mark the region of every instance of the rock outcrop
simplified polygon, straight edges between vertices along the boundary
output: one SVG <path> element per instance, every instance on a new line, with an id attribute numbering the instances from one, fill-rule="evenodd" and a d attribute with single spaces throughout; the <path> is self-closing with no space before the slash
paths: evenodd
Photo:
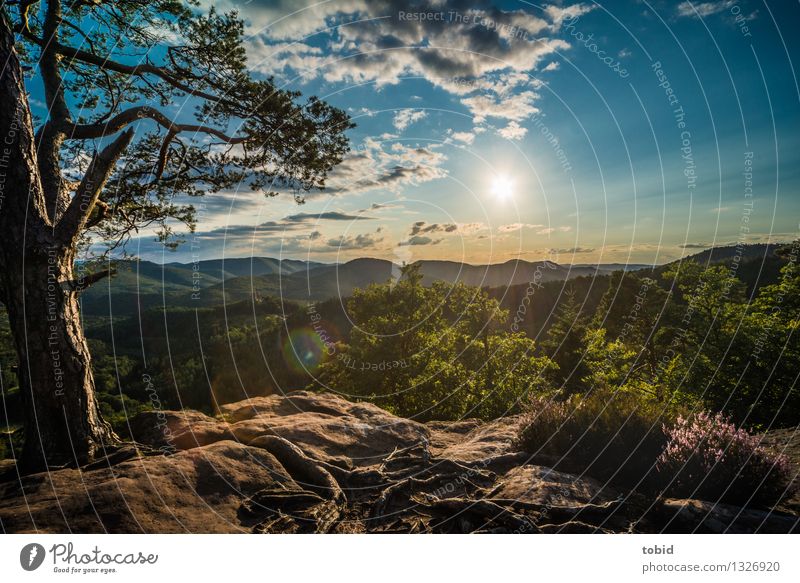
<path id="1" fill-rule="evenodd" d="M 12 462 L 0 467 L 0 526 L 4 532 L 181 532 L 490 532 L 503 533 L 608 532 L 789 532 L 800 529 L 796 515 L 739 508 L 694 500 L 651 499 L 621 491 L 593 479 L 556 471 L 512 447 L 520 419 L 511 417 L 488 423 L 473 421 L 423 424 L 394 416 L 371 404 L 350 402 L 334 395 L 300 391 L 281 396 L 260 397 L 224 406 L 217 419 L 193 411 L 144 413 L 131 420 L 130 431 L 135 444 L 109 453 L 108 457 L 82 468 L 68 468 L 19 477 Z"/>

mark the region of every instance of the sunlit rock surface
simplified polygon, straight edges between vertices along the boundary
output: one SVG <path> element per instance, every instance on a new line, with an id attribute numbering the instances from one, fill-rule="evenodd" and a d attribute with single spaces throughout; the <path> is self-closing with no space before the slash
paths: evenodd
<path id="1" fill-rule="evenodd" d="M 515 416 L 487 423 L 472 420 L 423 424 L 394 416 L 371 404 L 350 402 L 335 395 L 299 391 L 283 396 L 260 397 L 223 406 L 219 416 L 212 417 L 193 411 L 143 413 L 130 421 L 130 434 L 140 446 L 128 446 L 87 467 L 18 477 L 13 463 L 4 462 L 0 487 L 0 525 L 5 532 L 490 532 L 503 533 L 588 532 L 788 532 L 799 529 L 797 515 L 734 507 L 693 500 L 660 500 L 623 492 L 591 478 L 557 471 L 513 448 L 519 421 Z"/>

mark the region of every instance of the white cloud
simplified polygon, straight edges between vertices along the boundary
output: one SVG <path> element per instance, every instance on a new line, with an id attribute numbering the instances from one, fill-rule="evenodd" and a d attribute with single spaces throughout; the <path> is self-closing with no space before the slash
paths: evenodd
<path id="1" fill-rule="evenodd" d="M 703 2 L 695 3 L 688 1 L 681 2 L 677 7 L 678 15 L 682 17 L 704 17 L 721 12 L 730 8 L 736 3 L 735 0 L 722 0 L 714 2 Z"/>
<path id="2" fill-rule="evenodd" d="M 406 240 L 399 243 L 398 242 L 398 246 L 415 246 L 432 245 L 436 245 L 440 243 L 445 239 L 441 238 L 435 239 L 427 236 L 416 235 L 410 237 Z"/>
<path id="3" fill-rule="evenodd" d="M 538 230 L 536 234 L 543 235 L 547 235 L 551 234 L 555 232 L 568 232 L 572 230 L 572 226 L 562 226 L 560 227 L 549 227 Z"/>
<path id="4" fill-rule="evenodd" d="M 469 145 L 473 143 L 475 138 L 475 134 L 470 132 L 452 132 L 452 138 L 457 141 L 462 142 Z"/>
<path id="5" fill-rule="evenodd" d="M 302 38 L 329 27 L 328 19 L 336 14 L 345 15 L 361 12 L 367 9 L 367 0 L 337 0 L 333 2 L 320 2 L 316 0 L 257 0 L 244 3 L 240 0 L 201 0 L 206 8 L 215 7 L 220 13 L 236 9 L 246 17 L 246 34 L 263 34 L 272 39 L 283 40 Z"/>
<path id="6" fill-rule="evenodd" d="M 373 83 L 378 88 L 401 83 L 403 78 L 420 77 L 455 97 L 473 114 L 476 125 L 493 118 L 520 122 L 539 110 L 533 105 L 540 97 L 535 91 L 542 83 L 534 76 L 544 60 L 548 62 L 543 70 L 554 71 L 559 64 L 551 59 L 556 53 L 571 48 L 568 42 L 554 37 L 565 19 L 577 17 L 593 9 L 588 3 L 566 6 L 550 5 L 543 9 L 502 10 L 485 0 L 472 1 L 467 7 L 454 0 L 439 0 L 433 4 L 419 0 L 341 0 L 319 3 L 314 0 L 254 0 L 247 5 L 248 33 L 254 34 L 248 50 L 255 68 L 266 73 L 298 74 L 300 83 L 316 78 L 332 83 Z M 448 21 L 435 23 L 401 18 L 399 14 L 434 10 L 444 14 Z M 397 114 L 396 127 L 402 130 L 425 114 L 410 111 Z M 232 7 L 233 0 L 221 0 L 222 8 Z M 303 39 L 291 44 L 287 39 Z"/>
<path id="7" fill-rule="evenodd" d="M 505 233 L 512 232 L 520 230 L 524 228 L 538 228 L 543 225 L 536 224 L 516 223 L 511 224 L 501 225 L 497 228 L 498 233 Z"/>
<path id="8" fill-rule="evenodd" d="M 435 146 L 413 147 L 396 141 L 387 148 L 385 144 L 372 138 L 366 138 L 360 147 L 350 153 L 331 173 L 327 181 L 325 192 L 330 193 L 344 192 L 351 193 L 365 192 L 377 189 L 384 189 L 395 192 L 407 185 L 417 185 L 445 177 L 447 173 L 443 166 L 447 159 L 444 154 L 435 150 Z"/>
<path id="9" fill-rule="evenodd" d="M 488 228 L 483 222 L 461 223 L 428 223 L 424 221 L 418 221 L 412 224 L 409 234 L 409 236 L 414 236 L 433 233 L 438 233 L 449 234 L 456 233 L 462 235 L 471 235 Z"/>
<path id="10" fill-rule="evenodd" d="M 551 255 L 570 255 L 587 253 L 591 253 L 595 251 L 595 248 L 574 247 L 570 248 L 552 248 L 547 251 Z"/>
<path id="11" fill-rule="evenodd" d="M 559 70 L 558 69 L 560 68 L 560 63 L 556 61 L 551 61 L 553 62 L 548 63 L 542 70 L 546 72 Z"/>
<path id="12" fill-rule="evenodd" d="M 334 247 L 339 250 L 355 250 L 372 249 L 384 241 L 383 228 L 379 227 L 374 233 L 368 233 L 353 235 L 344 235 L 328 240 L 327 245 L 330 247 Z"/>
<path id="13" fill-rule="evenodd" d="M 575 4 L 575 5 L 564 7 L 553 5 L 546 6 L 544 10 L 553 21 L 553 27 L 557 29 L 562 24 L 563 20 L 579 18 L 581 16 L 593 10 L 596 6 L 583 4 Z"/>
<path id="14" fill-rule="evenodd" d="M 396 113 L 393 120 L 393 124 L 396 129 L 401 132 L 407 128 L 410 125 L 428 116 L 426 112 L 422 110 L 404 109 Z"/>
<path id="15" fill-rule="evenodd" d="M 473 114 L 473 121 L 480 124 L 490 117 L 518 121 L 522 120 L 539 111 L 533 104 L 540 95 L 532 91 L 524 91 L 524 92 L 505 97 L 498 95 L 494 96 L 487 94 L 477 95 L 460 100 Z"/>
<path id="16" fill-rule="evenodd" d="M 518 140 L 523 138 L 526 134 L 528 130 L 520 125 L 515 121 L 511 121 L 506 127 L 499 130 L 497 132 L 500 136 L 506 139 L 513 140 Z"/>

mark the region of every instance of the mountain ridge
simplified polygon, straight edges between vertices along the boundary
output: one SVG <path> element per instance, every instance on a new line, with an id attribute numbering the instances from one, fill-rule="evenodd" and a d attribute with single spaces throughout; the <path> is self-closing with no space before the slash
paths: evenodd
<path id="1" fill-rule="evenodd" d="M 91 315 L 122 315 L 161 305 L 188 306 L 209 306 L 244 300 L 256 296 L 272 295 L 288 300 L 308 302 L 352 295 L 353 290 L 399 277 L 400 265 L 384 259 L 366 257 L 353 259 L 343 263 L 327 263 L 266 257 L 215 259 L 185 263 L 173 262 L 161 264 L 145 260 L 117 261 L 117 275 L 92 286 L 83 293 L 84 310 Z M 449 260 L 417 260 L 425 286 L 437 281 L 489 288 L 509 288 L 534 282 L 568 281 L 576 278 L 608 275 L 619 270 L 631 271 L 646 270 L 651 273 L 660 273 L 676 262 L 656 266 L 641 264 L 559 264 L 548 260 L 534 261 L 511 259 L 502 263 L 477 265 Z M 730 262 L 739 252 L 745 260 L 755 264 L 763 256 L 772 272 L 779 267 L 774 251 L 780 244 L 755 244 L 738 247 L 731 246 L 706 250 L 676 261 L 692 260 L 708 264 Z"/>

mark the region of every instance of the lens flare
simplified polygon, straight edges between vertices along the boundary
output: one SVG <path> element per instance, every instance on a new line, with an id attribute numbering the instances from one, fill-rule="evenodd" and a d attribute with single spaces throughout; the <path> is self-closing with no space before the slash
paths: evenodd
<path id="1" fill-rule="evenodd" d="M 292 330 L 283 343 L 282 348 L 283 358 L 292 371 L 300 373 L 307 371 L 314 372 L 324 360 L 326 355 L 326 347 L 319 334 L 311 328 L 305 327 Z"/>

